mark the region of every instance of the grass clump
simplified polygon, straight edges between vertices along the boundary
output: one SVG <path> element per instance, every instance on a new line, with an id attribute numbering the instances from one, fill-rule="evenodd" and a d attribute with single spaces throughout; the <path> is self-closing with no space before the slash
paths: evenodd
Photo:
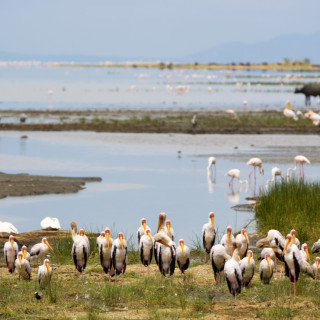
<path id="1" fill-rule="evenodd" d="M 292 229 L 295 229 L 299 238 L 302 243 L 315 241 L 319 238 L 320 220 L 320 182 L 300 182 L 293 178 L 289 182 L 277 183 L 269 189 L 269 191 L 264 193 L 260 199 L 259 203 L 256 207 L 256 214 L 258 230 L 264 233 L 271 229 L 276 229 L 285 235 Z"/>

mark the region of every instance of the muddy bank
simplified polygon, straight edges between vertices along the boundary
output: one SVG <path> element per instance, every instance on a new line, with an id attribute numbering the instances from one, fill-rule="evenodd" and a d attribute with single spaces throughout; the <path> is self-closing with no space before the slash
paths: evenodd
<path id="1" fill-rule="evenodd" d="M 22 173 L 20 174 L 8 174 L 0 172 L 0 199 L 8 197 L 21 196 L 30 196 L 48 194 L 60 194 L 75 193 L 80 190 L 84 189 L 84 185 L 88 182 L 100 182 L 102 178 L 96 177 L 69 177 L 47 176 L 31 175 Z"/>
<path id="2" fill-rule="evenodd" d="M 3 110 L 1 116 L 0 130 L 31 131 L 80 131 L 135 133 L 175 133 L 198 134 L 320 134 L 320 126 L 315 126 L 309 121 L 302 118 L 297 121 L 291 121 L 283 116 L 282 111 L 275 111 L 275 110 L 256 112 L 237 112 L 238 120 L 222 111 L 211 112 L 199 110 L 192 111 L 188 110 L 111 110 L 107 110 L 79 111 L 66 111 L 62 110 L 48 111 L 41 111 L 31 110 L 25 111 L 28 117 L 26 123 L 20 123 L 19 120 L 20 111 Z M 191 120 L 194 115 L 197 115 L 197 123 L 196 127 L 192 127 Z"/>

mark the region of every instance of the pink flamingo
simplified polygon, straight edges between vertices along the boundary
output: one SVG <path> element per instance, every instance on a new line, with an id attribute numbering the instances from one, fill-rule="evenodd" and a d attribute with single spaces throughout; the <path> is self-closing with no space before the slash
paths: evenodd
<path id="1" fill-rule="evenodd" d="M 249 181 L 251 180 L 251 176 L 254 170 L 254 176 L 256 182 L 256 167 L 259 167 L 259 170 L 260 174 L 264 174 L 264 170 L 262 166 L 262 160 L 259 158 L 251 158 L 247 163 L 247 165 L 252 165 L 253 167 L 253 168 L 249 175 Z"/>
<path id="2" fill-rule="evenodd" d="M 297 166 L 299 163 L 299 180 L 301 177 L 301 173 L 302 171 L 302 176 L 304 179 L 304 169 L 303 165 L 305 164 L 309 164 L 310 165 L 311 163 L 307 158 L 301 155 L 299 155 L 294 158 L 295 167 L 293 168 L 288 168 L 287 171 L 287 179 L 289 179 L 289 175 L 290 171 L 293 171 L 297 170 Z"/>
<path id="3" fill-rule="evenodd" d="M 227 176 L 231 177 L 231 179 L 229 183 L 229 186 L 230 188 L 232 184 L 233 186 L 233 181 L 235 177 L 239 182 L 239 183 L 243 184 L 244 183 L 248 184 L 248 181 L 246 180 L 240 180 L 240 170 L 238 169 L 232 169 L 230 170 L 224 175 Z"/>

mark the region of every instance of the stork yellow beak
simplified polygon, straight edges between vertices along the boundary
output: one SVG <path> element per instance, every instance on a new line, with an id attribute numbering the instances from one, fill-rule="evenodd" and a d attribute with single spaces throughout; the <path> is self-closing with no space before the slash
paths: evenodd
<path id="1" fill-rule="evenodd" d="M 277 267 L 277 257 L 274 251 L 275 263 L 275 267 Z"/>
<path id="2" fill-rule="evenodd" d="M 316 279 L 318 275 L 318 273 L 319 261 L 316 261 Z"/>
<path id="3" fill-rule="evenodd" d="M 228 247 L 230 243 L 231 232 L 229 231 L 227 231 L 227 236 L 228 242 L 227 240 Z"/>
<path id="4" fill-rule="evenodd" d="M 277 246 L 273 246 L 265 244 L 264 244 L 258 248 L 270 248 L 274 249 L 279 248 Z"/>
<path id="5" fill-rule="evenodd" d="M 239 254 L 238 257 L 238 261 L 240 261 L 241 260 Z"/>
<path id="6" fill-rule="evenodd" d="M 272 270 L 270 262 L 270 257 L 267 257 L 267 261 L 269 268 L 271 274 L 272 272 Z"/>
<path id="7" fill-rule="evenodd" d="M 45 240 L 45 244 L 51 249 L 52 252 L 53 250 L 53 249 L 47 240 L 46 242 Z"/>
<path id="8" fill-rule="evenodd" d="M 123 248 L 123 237 L 120 237 L 121 247 L 122 250 Z"/>
<path id="9" fill-rule="evenodd" d="M 182 250 L 183 256 L 185 256 L 184 249 L 184 244 L 182 243 L 181 242 L 180 246 Z"/>
<path id="10" fill-rule="evenodd" d="M 151 235 L 149 231 L 147 234 L 148 236 L 151 240 L 153 242 L 152 236 Z"/>
<path id="11" fill-rule="evenodd" d="M 170 225 L 168 224 L 166 225 L 167 229 L 168 235 L 170 234 Z"/>
<path id="12" fill-rule="evenodd" d="M 308 250 L 308 248 L 305 248 L 305 251 L 307 256 L 310 263 L 311 265 L 311 261 L 310 256 Z"/>
<path id="13" fill-rule="evenodd" d="M 209 218 L 211 219 L 212 226 L 213 232 L 214 230 L 214 218 L 213 217 Z"/>
<path id="14" fill-rule="evenodd" d="M 296 243 L 295 238 L 296 240 L 295 233 L 292 235 L 293 239 L 293 243 L 295 244 Z"/>
<path id="15" fill-rule="evenodd" d="M 146 223 L 144 221 L 142 224 L 144 230 L 146 230 Z"/>
<path id="16" fill-rule="evenodd" d="M 26 250 L 23 250 L 23 254 L 25 260 L 26 258 Z"/>
<path id="17" fill-rule="evenodd" d="M 160 243 L 168 247 L 171 247 L 167 242 L 161 239 L 162 240 L 158 241 Z"/>
<path id="18" fill-rule="evenodd" d="M 50 273 L 49 264 L 47 262 L 46 266 L 48 273 L 49 275 Z"/>
<path id="19" fill-rule="evenodd" d="M 288 239 L 286 239 L 286 241 L 285 246 L 283 250 L 282 255 L 283 256 L 289 244 L 290 240 Z"/>
<path id="20" fill-rule="evenodd" d="M 109 238 L 110 236 L 108 232 L 106 236 L 107 238 L 107 246 L 109 249 Z"/>
<path id="21" fill-rule="evenodd" d="M 21 263 L 22 258 L 21 258 L 20 254 L 18 258 L 20 263 Z"/>
<path id="22" fill-rule="evenodd" d="M 162 223 L 162 219 L 159 217 L 158 221 L 157 232 L 158 233 L 161 225 Z"/>
<path id="23" fill-rule="evenodd" d="M 288 109 L 291 110 L 291 107 L 290 102 L 287 102 L 286 104 Z"/>
<path id="24" fill-rule="evenodd" d="M 251 254 L 252 253 L 248 254 L 248 264 L 251 258 Z"/>
<path id="25" fill-rule="evenodd" d="M 244 236 L 246 239 L 248 245 L 250 245 L 250 243 L 246 232 L 244 232 Z"/>

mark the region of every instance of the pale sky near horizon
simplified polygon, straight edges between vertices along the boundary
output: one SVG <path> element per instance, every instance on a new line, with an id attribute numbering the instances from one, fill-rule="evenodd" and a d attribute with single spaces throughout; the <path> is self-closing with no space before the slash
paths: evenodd
<path id="1" fill-rule="evenodd" d="M 290 34 L 309 34 L 320 31 L 319 15 L 320 9 L 320 0 L 314 0 L 187 0 L 57 0 L 53 1 L 35 0 L 18 0 L 12 1 L 0 0 L 0 52 L 47 54 L 71 54 L 125 56 L 183 56 L 202 51 L 221 43 L 233 41 L 252 43 L 268 41 L 279 35 Z"/>

